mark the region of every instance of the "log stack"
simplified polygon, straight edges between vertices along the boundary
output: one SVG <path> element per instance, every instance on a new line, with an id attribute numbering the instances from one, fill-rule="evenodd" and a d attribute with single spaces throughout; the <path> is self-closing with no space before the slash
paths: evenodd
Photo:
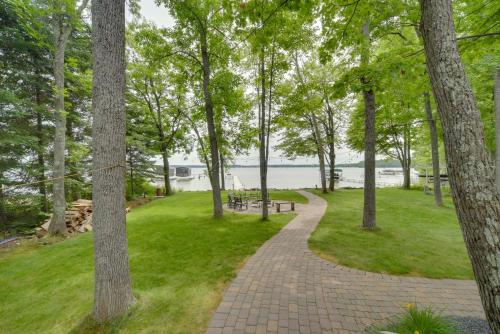
<path id="1" fill-rule="evenodd" d="M 92 201 L 84 199 L 78 199 L 72 203 L 68 210 L 65 211 L 65 220 L 67 228 L 69 234 L 81 233 L 93 230 L 92 223 Z M 41 237 L 47 235 L 50 222 L 52 218 L 52 214 L 50 217 L 44 221 L 40 227 L 35 228 L 36 236 Z M 131 209 L 128 206 L 126 209 L 126 213 L 129 213 Z"/>
<path id="2" fill-rule="evenodd" d="M 72 203 L 68 210 L 65 211 L 65 220 L 68 231 L 69 234 L 78 233 L 84 233 L 82 232 L 92 231 L 92 200 L 79 199 Z M 37 236 L 41 237 L 47 234 L 49 225 L 52 217 L 52 215 L 46 220 L 45 220 L 41 226 L 35 229 Z"/>

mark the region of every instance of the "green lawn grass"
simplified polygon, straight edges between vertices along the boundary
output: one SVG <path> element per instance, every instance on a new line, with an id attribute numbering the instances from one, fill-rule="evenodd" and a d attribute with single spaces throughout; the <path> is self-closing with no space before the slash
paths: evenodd
<path id="1" fill-rule="evenodd" d="M 138 300 L 128 317 L 104 331 L 110 331 L 119 328 L 121 333 L 202 333 L 221 297 L 222 291 L 246 258 L 253 254 L 262 243 L 280 230 L 294 216 L 290 214 L 273 215 L 270 221 L 262 222 L 259 217 L 226 212 L 222 220 L 211 220 L 211 192 L 190 193 L 184 192 L 171 197 L 154 201 L 133 210 L 127 217 L 130 262 L 134 294 Z M 67 240 L 44 246 L 29 244 L 0 252 L 0 333 L 59 333 L 95 331 L 84 318 L 92 312 L 93 284 L 92 234 L 88 233 Z M 305 201 L 294 192 L 279 192 L 279 198 Z"/>
<path id="2" fill-rule="evenodd" d="M 307 198 L 301 195 L 297 192 L 296 191 L 284 190 L 271 190 L 269 196 L 270 200 L 280 200 L 293 201 L 296 203 L 300 203 L 305 204 L 308 202 Z"/>
<path id="3" fill-rule="evenodd" d="M 473 274 L 450 196 L 445 196 L 445 207 L 435 207 L 433 197 L 425 194 L 420 190 L 405 190 L 393 188 L 377 189 L 377 225 L 381 229 L 375 232 L 362 230 L 363 190 L 337 190 L 333 193 L 323 195 L 316 191 L 316 194 L 323 196 L 329 203 L 327 212 L 309 240 L 310 248 L 321 256 L 339 264 L 368 271 L 400 275 L 444 278 L 473 279 Z"/>

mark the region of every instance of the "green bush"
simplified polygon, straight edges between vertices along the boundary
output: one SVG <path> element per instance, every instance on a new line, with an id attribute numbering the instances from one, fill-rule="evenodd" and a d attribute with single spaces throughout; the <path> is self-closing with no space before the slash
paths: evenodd
<path id="1" fill-rule="evenodd" d="M 430 308 L 419 309 L 418 307 L 412 304 L 409 304 L 405 313 L 399 317 L 385 330 L 388 331 L 400 334 L 456 334 L 457 332 L 451 324 L 439 315 L 434 313 Z"/>

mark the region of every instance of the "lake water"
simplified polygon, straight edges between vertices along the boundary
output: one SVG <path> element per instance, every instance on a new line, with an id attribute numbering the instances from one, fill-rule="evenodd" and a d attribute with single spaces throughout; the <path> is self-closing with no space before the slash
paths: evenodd
<path id="1" fill-rule="evenodd" d="M 321 187 L 319 167 L 270 167 L 268 170 L 268 187 L 278 189 L 291 189 L 310 188 Z M 260 184 L 259 167 L 248 167 L 246 168 L 236 167 L 228 170 L 225 178 L 226 182 L 226 189 L 244 189 L 259 188 Z M 206 190 L 211 190 L 209 179 L 206 175 L 206 168 L 192 168 L 192 175 L 194 178 L 190 180 L 171 180 L 172 187 L 176 189 L 181 189 L 185 191 Z M 344 168 L 340 180 L 336 183 L 336 187 L 354 187 L 363 188 L 364 168 Z M 377 168 L 376 181 L 378 187 L 395 186 L 402 185 L 404 176 L 400 173 L 395 175 L 381 175 L 382 168 Z M 418 175 L 412 170 L 412 182 L 418 182 Z M 399 168 L 391 168 L 391 170 L 402 170 Z"/>

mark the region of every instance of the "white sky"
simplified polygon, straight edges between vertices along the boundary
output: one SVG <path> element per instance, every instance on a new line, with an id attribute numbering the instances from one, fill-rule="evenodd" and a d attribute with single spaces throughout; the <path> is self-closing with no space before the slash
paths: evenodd
<path id="1" fill-rule="evenodd" d="M 169 14 L 167 9 L 162 6 L 157 6 L 153 0 L 140 0 L 141 11 L 141 15 L 148 20 L 154 22 L 157 26 L 167 27 L 172 26 L 174 22 L 173 18 Z M 281 152 L 275 150 L 271 147 L 269 163 L 271 164 L 317 164 L 318 160 L 314 157 L 310 158 L 300 157 L 292 161 L 281 157 Z M 337 149 L 337 157 L 336 162 L 340 163 L 357 162 L 363 159 L 362 155 L 347 149 Z M 194 153 L 187 156 L 179 154 L 174 155 L 170 160 L 170 163 L 174 165 L 183 165 L 202 164 L 196 153 Z M 259 163 L 258 156 L 258 152 L 256 149 L 250 151 L 248 156 L 238 157 L 235 162 L 237 164 L 248 165 L 255 165 Z M 130 14 L 127 10 L 127 20 L 130 21 L 132 19 Z M 276 140 L 271 141 L 276 145 Z"/>

